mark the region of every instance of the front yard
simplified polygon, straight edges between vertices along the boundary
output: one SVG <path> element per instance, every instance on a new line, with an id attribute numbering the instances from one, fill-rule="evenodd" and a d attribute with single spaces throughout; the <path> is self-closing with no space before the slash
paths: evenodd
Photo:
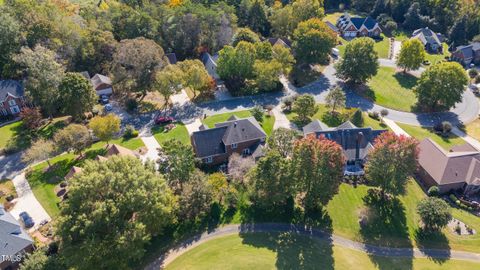
<path id="1" fill-rule="evenodd" d="M 456 145 L 461 145 L 467 143 L 463 139 L 459 137 L 452 133 L 450 133 L 448 137 L 443 137 L 433 132 L 432 128 L 427 128 L 423 127 L 413 126 L 401 123 L 397 123 L 403 130 L 413 137 L 417 138 L 420 141 L 427 138 L 431 139 L 448 151 L 451 148 Z"/>
<path id="2" fill-rule="evenodd" d="M 78 160 L 76 155 L 72 153 L 68 153 L 54 157 L 50 161 L 53 168 L 46 172 L 48 166 L 46 162 L 43 162 L 31 168 L 29 173 L 27 173 L 27 179 L 35 196 L 51 217 L 57 216 L 59 212 L 59 208 L 60 198 L 55 194 L 54 189 L 59 183 L 63 181 L 64 177 L 73 166 L 82 166 L 86 160 L 94 159 L 97 155 L 101 155 L 105 153 L 106 142 L 97 142 L 87 149 L 84 150 L 85 158 Z M 118 144 L 127 148 L 134 150 L 145 145 L 140 138 L 134 138 L 127 140 L 120 138 L 111 141 L 110 144 Z"/>
<path id="3" fill-rule="evenodd" d="M 374 50 L 378 53 L 378 57 L 381 58 L 388 59 L 389 57 L 389 53 L 390 45 L 389 38 L 382 34 L 383 39 L 379 41 L 375 41 Z M 342 45 L 336 46 L 340 53 L 340 57 L 344 55 L 346 46 L 350 41 L 345 39 L 341 37 L 339 37 L 339 42 L 340 40 L 341 44 Z"/>
<path id="4" fill-rule="evenodd" d="M 244 110 L 242 111 L 235 111 L 237 112 L 219 114 L 208 116 L 207 118 L 203 119 L 202 123 L 206 125 L 210 128 L 216 127 L 215 126 L 215 124 L 227 121 L 229 117 L 230 118 L 233 114 L 239 118 L 245 118 L 253 116 L 249 110 Z M 266 112 L 263 117 L 263 121 L 260 124 L 261 126 L 264 130 L 267 135 L 270 135 L 273 129 L 274 121 L 275 123 L 275 117 L 272 115 L 268 115 Z"/>
<path id="5" fill-rule="evenodd" d="M 17 194 L 14 186 L 12 181 L 8 179 L 0 179 L 0 204 L 5 205 L 3 204 L 7 202 L 7 197 L 12 196 L 15 198 L 17 197 Z"/>
<path id="6" fill-rule="evenodd" d="M 153 133 L 155 138 L 160 145 L 162 145 L 166 142 L 172 139 L 175 139 L 179 141 L 184 144 L 190 144 L 190 138 L 187 130 L 184 124 L 182 123 L 175 123 L 175 127 L 171 130 L 167 131 L 166 130 L 164 125 L 157 125 L 151 129 Z"/>
<path id="7" fill-rule="evenodd" d="M 371 99 L 377 104 L 390 108 L 402 111 L 411 111 L 413 110 L 417 100 L 412 88 L 417 84 L 417 78 L 409 74 L 405 74 L 402 72 L 396 72 L 396 69 L 391 67 L 380 67 L 376 76 L 373 77 L 368 83 L 368 88 L 365 92 L 364 95 Z"/>
<path id="8" fill-rule="evenodd" d="M 426 57 L 425 60 L 427 60 L 432 64 L 434 64 L 441 61 L 445 61 L 445 57 L 447 57 L 451 55 L 451 54 L 448 49 L 449 49 L 447 44 L 445 43 L 442 44 L 443 48 L 443 54 L 434 54 L 426 53 Z"/>

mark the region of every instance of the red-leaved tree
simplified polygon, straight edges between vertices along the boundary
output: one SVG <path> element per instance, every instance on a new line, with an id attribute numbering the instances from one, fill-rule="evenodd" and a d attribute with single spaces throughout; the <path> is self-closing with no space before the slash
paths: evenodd
<path id="1" fill-rule="evenodd" d="M 418 150 L 418 142 L 415 138 L 407 137 L 403 135 L 398 136 L 391 132 L 384 132 L 375 139 L 374 148 L 369 154 L 365 170 L 367 178 L 375 185 L 379 187 L 383 195 L 388 194 L 396 195 L 404 193 L 406 184 L 408 180 L 413 174 L 417 168 Z"/>
<path id="2" fill-rule="evenodd" d="M 345 160 L 341 146 L 334 142 L 323 138 L 317 139 L 313 137 L 308 137 L 295 142 L 292 159 L 292 175 L 297 183 L 298 191 L 305 194 L 305 207 L 308 209 L 314 209 L 321 204 L 325 204 L 338 192 L 338 188 L 343 176 Z"/>

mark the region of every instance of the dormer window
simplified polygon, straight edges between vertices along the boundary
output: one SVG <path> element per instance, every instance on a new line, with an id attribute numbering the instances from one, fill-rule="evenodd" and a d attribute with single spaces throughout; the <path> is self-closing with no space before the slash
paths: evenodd
<path id="1" fill-rule="evenodd" d="M 212 163 L 213 162 L 213 158 L 214 157 L 211 156 L 207 157 L 205 162 L 208 163 Z"/>
<path id="2" fill-rule="evenodd" d="M 232 149 L 236 149 L 238 147 L 237 143 L 234 143 L 231 145 Z"/>
<path id="3" fill-rule="evenodd" d="M 9 105 L 11 106 L 15 106 L 16 104 L 15 100 L 13 99 L 12 99 L 8 101 Z"/>

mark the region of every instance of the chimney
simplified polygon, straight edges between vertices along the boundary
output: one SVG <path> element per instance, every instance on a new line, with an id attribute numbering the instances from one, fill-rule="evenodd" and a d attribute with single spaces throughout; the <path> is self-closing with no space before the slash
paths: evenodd
<path id="1" fill-rule="evenodd" d="M 237 126 L 237 122 L 235 120 L 234 124 L 234 128 L 238 127 Z"/>
<path id="2" fill-rule="evenodd" d="M 357 135 L 356 145 L 355 158 L 357 160 L 359 160 L 360 150 L 360 145 L 364 137 L 363 132 L 359 132 Z"/>

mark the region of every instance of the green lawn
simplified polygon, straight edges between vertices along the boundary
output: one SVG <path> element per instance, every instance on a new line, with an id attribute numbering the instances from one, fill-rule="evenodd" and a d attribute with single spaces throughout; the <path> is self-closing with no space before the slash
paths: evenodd
<path id="1" fill-rule="evenodd" d="M 242 111 L 238 111 L 230 113 L 218 114 L 210 116 L 209 116 L 202 121 L 202 122 L 210 128 L 216 127 L 215 126 L 215 124 L 218 123 L 227 121 L 232 115 L 234 115 L 240 118 L 246 118 L 252 116 L 251 112 L 248 110 L 244 110 Z M 264 130 L 267 135 L 270 135 L 273 129 L 273 126 L 275 121 L 275 117 L 270 115 L 264 114 L 263 120 L 260 124 Z"/>
<path id="2" fill-rule="evenodd" d="M 414 137 L 421 141 L 426 138 L 430 138 L 441 146 L 448 151 L 452 147 L 456 145 L 461 145 L 467 143 L 463 139 L 459 137 L 452 133 L 446 138 L 436 134 L 430 128 L 426 128 L 399 123 L 396 123 L 409 134 Z"/>
<path id="3" fill-rule="evenodd" d="M 183 269 L 193 269 L 197 270 L 204 269 L 336 269 L 340 270 L 359 269 L 393 269 L 397 270 L 416 269 L 456 269 L 460 270 L 479 268 L 479 264 L 467 261 L 453 260 L 442 262 L 437 262 L 427 259 L 388 258 L 386 257 L 370 256 L 365 253 L 339 246 L 332 246 L 326 242 L 290 233 L 279 234 L 275 233 L 258 233 L 254 234 L 235 234 L 210 240 L 190 250 L 179 257 L 167 266 L 166 270 Z"/>
<path id="4" fill-rule="evenodd" d="M 33 167 L 27 175 L 28 182 L 32 188 L 34 194 L 50 216 L 54 217 L 58 215 L 59 211 L 59 204 L 60 200 L 54 192 L 55 186 L 61 182 L 72 166 L 77 166 L 81 167 L 85 160 L 92 159 L 99 155 L 104 154 L 106 143 L 102 142 L 97 142 L 84 151 L 86 158 L 77 161 L 77 156 L 72 153 L 63 154 L 50 159 L 53 169 L 49 171 L 44 172 L 48 165 L 45 161 Z M 120 139 L 113 140 L 109 143 L 119 144 L 125 147 L 133 150 L 143 146 L 144 144 L 140 138 L 133 138 L 128 140 Z"/>
<path id="5" fill-rule="evenodd" d="M 167 141 L 174 139 L 178 140 L 184 144 L 190 144 L 190 138 L 187 130 L 184 124 L 182 123 L 176 123 L 176 127 L 166 133 L 163 125 L 158 125 L 152 128 L 152 132 L 153 132 L 155 138 L 160 145 L 162 145 Z"/>
<path id="6" fill-rule="evenodd" d="M 426 60 L 430 61 L 431 64 L 434 64 L 440 61 L 444 61 L 446 56 L 450 56 L 451 54 L 448 50 L 448 45 L 445 43 L 442 44 L 443 48 L 443 54 L 432 54 L 426 53 Z"/>
<path id="7" fill-rule="evenodd" d="M 66 121 L 70 117 L 67 116 L 55 118 L 51 121 L 40 127 L 35 131 L 31 132 L 31 131 L 24 128 L 22 121 L 18 121 L 7 125 L 0 128 L 0 149 L 2 149 L 9 145 L 15 146 L 16 149 L 19 150 L 29 147 L 33 135 L 38 138 L 51 139 L 56 131 L 66 126 L 67 122 Z"/>
<path id="8" fill-rule="evenodd" d="M 387 67 L 380 67 L 376 76 L 375 76 L 368 82 L 369 89 L 365 95 L 372 99 L 377 104 L 394 109 L 404 111 L 411 111 L 417 100 L 415 95 L 413 92 L 413 88 L 416 84 L 417 78 L 408 74 L 404 74 L 401 72 L 397 73 L 395 68 Z"/>
<path id="9" fill-rule="evenodd" d="M 381 58 L 388 58 L 390 44 L 389 43 L 389 38 L 382 34 L 383 40 L 379 41 L 375 41 L 374 50 L 378 53 L 378 57 Z M 339 37 L 339 41 L 343 44 L 336 47 L 339 49 L 340 55 L 341 56 L 343 56 L 345 52 L 345 47 L 350 42 L 341 37 Z"/>

